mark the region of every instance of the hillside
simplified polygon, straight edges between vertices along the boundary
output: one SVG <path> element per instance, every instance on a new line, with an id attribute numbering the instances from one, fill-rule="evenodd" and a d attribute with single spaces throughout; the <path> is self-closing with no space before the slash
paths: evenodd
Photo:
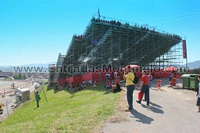
<path id="1" fill-rule="evenodd" d="M 83 90 L 74 92 L 66 90 L 58 91 L 57 92 L 52 89 L 45 86 L 43 91 L 40 93 L 41 97 L 40 107 L 36 109 L 36 103 L 34 98 L 32 96 L 32 100 L 27 103 L 22 104 L 17 110 L 4 121 L 0 125 L 0 130 L 9 133 L 24 132 L 22 133 L 51 132 L 57 133 L 63 132 L 67 132 L 72 133 L 77 132 L 81 132 L 85 133 L 90 132 L 96 128 L 103 121 L 107 118 L 115 113 L 115 109 L 119 101 L 120 95 L 122 93 L 111 93 L 110 90 L 106 91 L 102 86 L 95 87 L 89 87 Z"/>

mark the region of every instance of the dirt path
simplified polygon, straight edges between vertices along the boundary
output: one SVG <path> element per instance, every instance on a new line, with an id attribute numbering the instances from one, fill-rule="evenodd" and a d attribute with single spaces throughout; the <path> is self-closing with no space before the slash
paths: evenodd
<path id="1" fill-rule="evenodd" d="M 121 100 L 119 105 L 117 109 L 117 114 L 106 120 L 104 125 L 97 132 L 106 133 L 175 133 L 173 132 L 180 133 L 199 133 L 198 129 L 200 121 L 200 113 L 197 113 L 196 100 L 196 92 L 179 88 L 175 89 L 168 87 L 168 79 L 163 79 L 164 86 L 162 87 L 163 91 L 157 91 L 153 86 L 150 92 L 150 102 L 151 100 L 150 107 L 146 106 L 146 102 L 143 101 L 141 105 L 135 102 L 137 98 L 138 89 L 135 89 L 134 94 L 134 110 L 131 112 L 125 112 L 127 104 L 126 99 L 126 90 L 127 89 L 123 88 Z M 152 85 L 155 86 L 155 80 Z M 181 84 L 178 85 L 181 86 Z"/>

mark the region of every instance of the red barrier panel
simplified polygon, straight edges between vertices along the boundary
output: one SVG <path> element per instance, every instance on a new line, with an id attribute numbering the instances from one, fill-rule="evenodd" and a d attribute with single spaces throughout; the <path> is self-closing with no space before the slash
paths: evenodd
<path id="1" fill-rule="evenodd" d="M 65 83 L 65 79 L 61 79 L 58 81 L 60 85 L 64 85 L 62 84 Z"/>
<path id="2" fill-rule="evenodd" d="M 94 84 L 94 81 L 100 82 L 101 80 L 101 73 L 94 73 L 96 72 L 92 73 L 92 80 Z"/>
<path id="3" fill-rule="evenodd" d="M 82 76 L 74 76 L 73 79 L 73 83 L 79 84 L 82 83 Z"/>
<path id="4" fill-rule="evenodd" d="M 106 72 L 101 72 L 101 77 L 102 81 L 106 81 Z"/>
<path id="5" fill-rule="evenodd" d="M 74 82 L 72 83 L 78 84 L 82 83 L 83 80 L 87 81 L 88 80 L 92 80 L 93 84 L 95 82 L 93 81 L 101 82 L 105 82 L 106 80 L 106 73 L 108 72 L 90 72 L 81 76 L 76 76 L 68 78 L 62 79 L 59 80 L 59 84 L 62 85 L 63 83 L 64 82 L 67 86 L 68 84 Z M 154 71 L 150 70 L 149 72 L 151 72 L 151 73 L 154 78 L 159 78 L 157 77 L 164 78 L 169 78 L 170 73 L 163 70 L 158 70 Z M 120 77 L 120 80 L 123 80 L 123 72 L 118 72 L 118 76 Z M 142 72 L 135 72 L 136 76 L 137 75 L 140 79 L 142 75 Z M 173 75 L 178 79 L 182 78 L 181 77 L 181 76 L 177 74 Z M 113 72 L 109 73 L 111 74 L 111 79 L 114 79 L 114 74 Z"/>
<path id="6" fill-rule="evenodd" d="M 86 80 L 92 80 L 92 72 L 85 74 L 82 76 L 82 80 L 88 81 Z"/>
<path id="7" fill-rule="evenodd" d="M 71 78 L 67 78 L 64 80 L 68 83 L 74 82 L 73 81 L 73 77 L 69 77 Z"/>

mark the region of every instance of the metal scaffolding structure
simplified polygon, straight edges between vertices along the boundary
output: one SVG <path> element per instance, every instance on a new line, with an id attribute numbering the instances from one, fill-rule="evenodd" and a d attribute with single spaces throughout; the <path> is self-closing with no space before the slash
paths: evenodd
<path id="1" fill-rule="evenodd" d="M 65 57 L 63 57 L 62 66 L 75 66 L 79 67 L 89 65 L 96 66 L 104 64 L 109 65 L 107 64 L 118 66 L 125 66 L 128 64 L 135 64 L 141 66 L 147 66 L 151 65 L 161 67 L 169 66 L 174 65 L 179 66 L 183 64 L 182 52 L 182 48 L 181 44 L 182 38 L 179 36 L 174 34 L 170 34 L 163 31 L 156 30 L 155 27 L 148 27 L 148 25 L 144 25 L 132 24 L 128 22 L 124 22 L 119 20 L 103 17 L 93 17 L 87 27 L 85 31 L 82 35 L 74 35 L 67 51 Z M 62 77 L 68 77 L 73 75 L 65 74 L 58 74 Z M 58 63 L 61 57 L 59 55 Z"/>

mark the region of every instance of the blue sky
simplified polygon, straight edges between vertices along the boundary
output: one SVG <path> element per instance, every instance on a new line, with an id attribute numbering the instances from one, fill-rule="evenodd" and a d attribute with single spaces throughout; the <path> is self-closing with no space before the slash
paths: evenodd
<path id="1" fill-rule="evenodd" d="M 72 38 L 73 34 L 82 34 L 86 28 L 93 15 L 97 15 L 98 9 L 99 7 L 101 15 L 140 24 L 147 24 L 151 27 L 154 26 L 158 29 L 177 34 L 184 38 L 186 37 L 188 56 L 188 63 L 196 60 L 200 60 L 198 54 L 200 50 L 200 1 L 196 0 L 121 0 L 110 1 L 104 0 L 28 0 L 0 0 L 0 66 L 9 65 L 18 65 L 40 63 L 48 63 L 54 61 L 56 61 L 59 53 L 65 54 Z"/>

